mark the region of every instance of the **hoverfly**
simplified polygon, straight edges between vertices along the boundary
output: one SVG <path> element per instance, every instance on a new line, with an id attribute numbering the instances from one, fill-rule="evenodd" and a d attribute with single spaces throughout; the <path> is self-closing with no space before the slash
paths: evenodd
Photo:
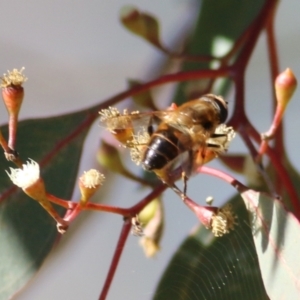
<path id="1" fill-rule="evenodd" d="M 228 144 L 234 136 L 234 132 L 231 127 L 227 127 L 224 123 L 227 117 L 227 103 L 222 97 L 211 94 L 206 94 L 197 99 L 189 101 L 176 108 L 170 110 L 160 111 L 155 111 L 142 113 L 136 112 L 128 113 L 126 110 L 122 115 L 114 108 L 105 109 L 100 112 L 101 117 L 100 119 L 116 138 L 126 147 L 130 148 L 132 160 L 141 165 L 145 170 L 155 172 L 157 176 L 183 198 L 186 194 L 187 179 L 191 174 L 195 166 L 201 165 L 216 157 L 219 153 L 227 150 Z M 184 183 L 184 189 L 183 193 L 179 190 L 172 180 L 170 172 L 178 158 L 185 155 L 185 162 L 181 164 Z"/>

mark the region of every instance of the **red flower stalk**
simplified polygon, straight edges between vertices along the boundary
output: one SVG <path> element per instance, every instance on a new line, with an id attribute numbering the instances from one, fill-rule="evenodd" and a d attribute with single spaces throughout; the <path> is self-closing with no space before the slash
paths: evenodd
<path id="1" fill-rule="evenodd" d="M 24 89 L 22 85 L 27 79 L 23 73 L 24 68 L 21 68 L 20 71 L 14 69 L 6 74 L 1 78 L 2 82 L 0 86 L 1 86 L 2 90 L 2 96 L 9 115 L 9 136 L 8 145 L 11 150 L 15 149 L 16 138 L 18 118 L 19 113 L 24 96 Z"/>
<path id="2" fill-rule="evenodd" d="M 220 208 L 212 206 L 202 206 L 196 203 L 186 196 L 183 200 L 186 205 L 194 212 L 199 220 L 206 228 L 211 229 L 213 234 L 217 237 L 223 236 L 225 234 L 229 233 L 230 230 L 233 230 L 235 223 L 236 216 L 233 213 L 230 206 L 228 205 L 223 208 Z"/>

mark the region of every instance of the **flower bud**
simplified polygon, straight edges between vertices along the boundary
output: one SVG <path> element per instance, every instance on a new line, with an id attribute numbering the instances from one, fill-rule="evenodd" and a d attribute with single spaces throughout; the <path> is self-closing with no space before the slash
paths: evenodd
<path id="1" fill-rule="evenodd" d="M 287 68 L 285 71 L 278 75 L 275 81 L 275 90 L 277 102 L 276 110 L 270 128 L 267 132 L 260 134 L 263 141 L 273 138 L 280 124 L 284 114 L 286 108 L 295 90 L 297 85 L 297 81 L 291 69 Z M 266 143 L 263 143 L 260 150 L 260 154 L 264 153 L 266 149 Z"/>
<path id="2" fill-rule="evenodd" d="M 210 206 L 213 204 L 214 200 L 213 196 L 208 196 L 205 200 L 206 203 Z"/>
<path id="3" fill-rule="evenodd" d="M 294 74 L 291 69 L 287 68 L 286 70 L 278 75 L 275 81 L 275 91 L 278 105 L 282 106 L 284 109 L 289 102 L 296 88 L 297 84 L 297 80 Z"/>
<path id="4" fill-rule="evenodd" d="M 103 140 L 102 139 L 97 155 L 97 159 L 100 165 L 106 169 L 107 169 L 113 172 L 121 174 L 126 173 L 126 170 L 122 162 L 119 151 L 113 146 Z"/>
<path id="5" fill-rule="evenodd" d="M 119 174 L 127 178 L 138 182 L 143 184 L 147 183 L 141 179 L 133 174 L 128 170 L 127 170 L 122 162 L 118 149 L 102 140 L 97 155 L 97 159 L 100 165 L 108 170 Z"/>
<path id="6" fill-rule="evenodd" d="M 94 169 L 90 170 L 86 172 L 86 170 L 83 175 L 79 178 L 79 186 L 81 194 L 80 204 L 85 205 L 103 183 L 105 178 L 103 174 L 102 174 L 98 171 Z"/>
<path id="7" fill-rule="evenodd" d="M 143 231 L 143 235 L 139 242 L 143 249 L 146 257 L 151 257 L 155 256 L 160 249 L 159 245 L 162 235 L 164 224 L 164 220 L 163 209 L 162 205 L 161 200 L 157 198 L 151 202 L 140 212 L 139 216 L 139 220 L 144 227 Z"/>
<path id="8" fill-rule="evenodd" d="M 157 211 L 158 210 L 162 209 L 161 206 L 161 200 L 158 198 L 156 198 L 154 199 L 142 209 L 138 215 L 140 222 L 145 226 L 153 219 Z"/>
<path id="9" fill-rule="evenodd" d="M 210 206 L 203 206 L 199 205 L 187 197 L 184 200 L 184 202 L 196 215 L 198 219 L 206 228 L 211 230 L 215 237 L 219 237 L 227 233 L 234 228 L 235 220 L 235 215 L 233 214 L 230 206 L 226 206 L 220 209 L 218 207 Z"/>
<path id="10" fill-rule="evenodd" d="M 17 129 L 18 116 L 24 96 L 24 89 L 22 85 L 27 79 L 23 73 L 24 68 L 21 68 L 21 70 L 13 69 L 13 71 L 8 71 L 8 74 L 6 74 L 1 78 L 2 82 L 0 85 L 2 89 L 2 96 L 9 115 L 9 140 L 8 144 L 11 149 L 14 149 Z"/>

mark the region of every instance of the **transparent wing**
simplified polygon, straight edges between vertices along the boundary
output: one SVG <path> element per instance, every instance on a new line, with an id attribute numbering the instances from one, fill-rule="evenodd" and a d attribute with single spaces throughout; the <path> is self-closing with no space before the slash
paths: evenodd
<path id="1" fill-rule="evenodd" d="M 141 112 L 143 113 L 137 112 L 133 112 L 129 113 L 125 111 L 121 114 L 116 108 L 110 107 L 111 108 L 101 110 L 99 113 L 100 115 L 100 124 L 110 130 L 126 129 L 131 128 L 146 128 L 151 125 L 156 125 L 162 122 L 166 122 L 172 119 L 172 116 L 177 112 L 173 111 L 161 111 Z"/>

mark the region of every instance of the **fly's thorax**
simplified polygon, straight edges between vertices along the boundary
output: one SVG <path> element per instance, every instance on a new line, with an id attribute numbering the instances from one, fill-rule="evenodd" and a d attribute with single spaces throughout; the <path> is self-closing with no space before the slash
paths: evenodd
<path id="1" fill-rule="evenodd" d="M 199 98 L 191 101 L 189 101 L 182 105 L 178 108 L 180 121 L 186 122 L 193 122 L 193 124 L 202 124 L 204 128 L 208 129 L 216 126 L 212 125 L 224 123 L 227 117 L 227 104 L 225 100 L 221 96 L 217 96 L 212 94 L 206 94 Z M 188 116 L 191 119 L 188 121 Z"/>
<path id="2" fill-rule="evenodd" d="M 210 133 L 214 131 L 216 127 L 220 124 L 220 118 L 218 112 L 211 102 L 206 102 L 200 101 L 195 101 L 194 105 L 189 107 L 185 107 L 178 116 L 178 122 L 180 122 L 181 126 L 189 129 L 188 132 L 191 135 L 200 133 Z"/>

